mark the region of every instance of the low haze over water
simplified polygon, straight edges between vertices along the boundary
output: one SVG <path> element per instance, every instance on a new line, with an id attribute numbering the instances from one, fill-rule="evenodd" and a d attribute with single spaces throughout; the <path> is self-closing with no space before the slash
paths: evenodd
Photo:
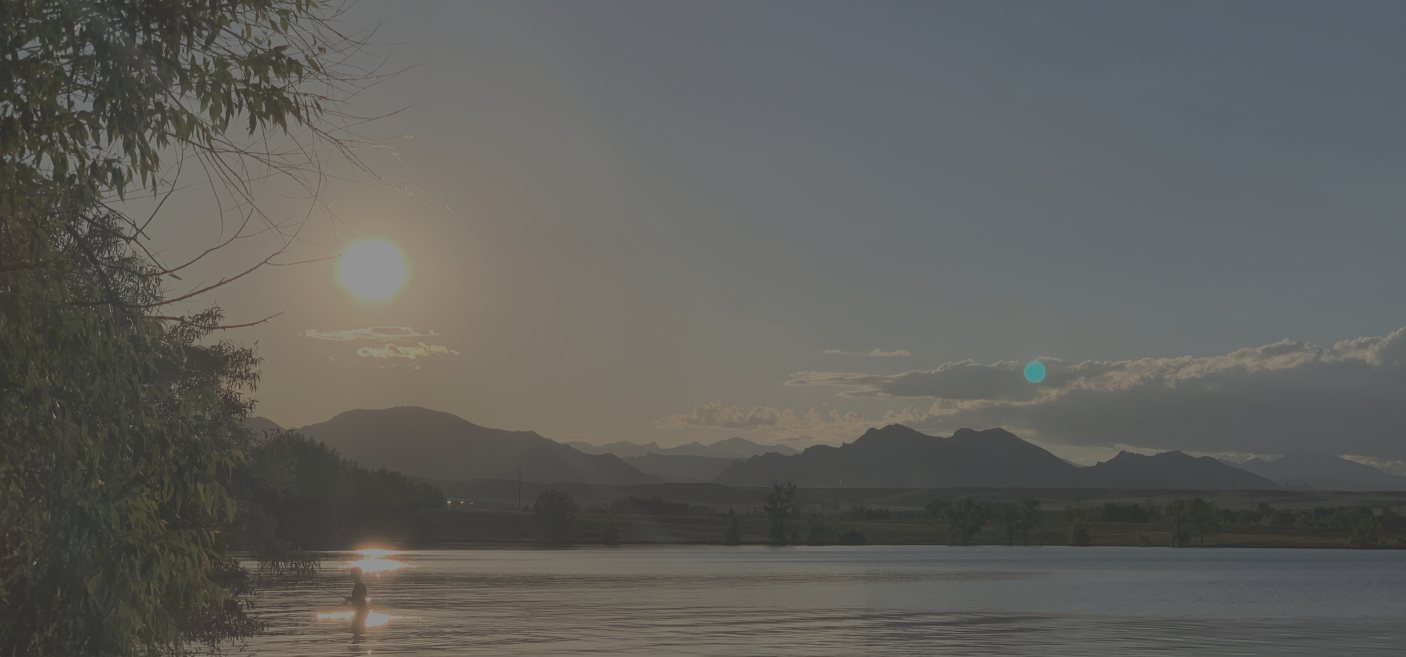
<path id="1" fill-rule="evenodd" d="M 379 557 L 406 565 L 368 577 L 372 609 L 387 620 L 354 645 L 344 620 L 329 617 L 349 590 L 346 555 L 328 556 L 321 576 L 268 583 L 258 598 L 258 610 L 272 625 L 251 646 L 261 655 L 772 655 L 1148 655 L 1153 654 L 1254 655 L 1397 654 L 1406 637 L 1402 616 L 1406 595 L 1406 554 L 1394 551 L 1113 548 L 921 547 L 718 548 L 696 547 L 536 550 L 414 551 Z"/>

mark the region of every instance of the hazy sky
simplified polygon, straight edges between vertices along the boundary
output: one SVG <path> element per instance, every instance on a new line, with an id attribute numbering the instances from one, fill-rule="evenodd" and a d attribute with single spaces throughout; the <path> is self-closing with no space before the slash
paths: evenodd
<path id="1" fill-rule="evenodd" d="M 338 182 L 325 192 L 343 232 L 391 238 L 407 253 L 414 273 L 403 294 L 382 305 L 352 299 L 334 283 L 331 263 L 265 270 L 213 296 L 236 321 L 283 310 L 275 322 L 228 336 L 257 343 L 264 360 L 259 413 L 286 425 L 306 425 L 351 408 L 415 404 L 446 410 L 487 426 L 533 430 L 558 439 L 681 441 L 725 437 L 838 442 L 890 420 L 932 431 L 1004 425 L 1074 458 L 1092 458 L 1114 445 L 1265 454 L 1300 448 L 1406 460 L 1406 343 L 1402 280 L 1406 280 L 1406 93 L 1402 3 L 1112 2 L 719 3 L 364 2 L 347 20 L 353 30 L 382 23 L 374 39 L 404 73 L 368 91 L 355 106 L 368 114 L 406 108 L 363 129 L 386 148 L 367 155 L 389 182 Z M 208 206 L 189 194 L 165 210 L 169 253 L 187 253 L 210 240 Z M 1026 384 L 1018 366 L 1033 357 L 1050 359 L 1046 384 Z M 269 211 L 294 217 L 307 204 L 267 193 Z"/>

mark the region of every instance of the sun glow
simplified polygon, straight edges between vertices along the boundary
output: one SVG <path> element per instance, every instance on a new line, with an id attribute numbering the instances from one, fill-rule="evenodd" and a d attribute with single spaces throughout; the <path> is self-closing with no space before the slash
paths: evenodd
<path id="1" fill-rule="evenodd" d="M 386 301 L 393 297 L 403 288 L 409 277 L 409 266 L 405 255 L 395 243 L 382 238 L 359 239 L 349 245 L 338 259 L 336 273 L 338 282 L 347 292 L 360 299 L 373 302 Z"/>

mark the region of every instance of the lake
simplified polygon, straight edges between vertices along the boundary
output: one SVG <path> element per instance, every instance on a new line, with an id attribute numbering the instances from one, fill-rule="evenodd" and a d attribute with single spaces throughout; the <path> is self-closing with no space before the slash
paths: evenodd
<path id="1" fill-rule="evenodd" d="M 250 643 L 257 654 L 274 656 L 371 655 L 628 655 L 807 656 L 830 655 L 1291 655 L 1398 654 L 1406 640 L 1406 551 L 894 546 L 890 547 L 641 547 L 516 550 L 411 551 L 370 557 L 367 570 L 392 569 L 366 576 L 376 623 L 359 643 L 352 642 L 346 619 L 335 616 L 352 585 L 346 571 L 356 554 L 328 555 L 321 576 L 271 582 L 258 594 L 256 611 L 271 623 L 267 634 Z"/>

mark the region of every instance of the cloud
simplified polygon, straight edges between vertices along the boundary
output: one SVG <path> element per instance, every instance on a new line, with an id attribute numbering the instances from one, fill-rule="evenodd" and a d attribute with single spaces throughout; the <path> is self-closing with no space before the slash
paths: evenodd
<path id="1" fill-rule="evenodd" d="M 1326 347 L 1290 340 L 1239 349 L 1221 355 L 1144 358 L 1131 360 L 1070 362 L 1042 357 L 1048 373 L 1042 385 L 1025 383 L 1019 361 L 1005 361 L 986 364 L 964 361 L 889 375 L 843 372 L 798 372 L 790 377 L 789 385 L 841 387 L 848 396 L 932 399 L 925 416 L 916 421 L 924 430 L 943 431 L 964 426 L 1004 426 L 1051 444 L 1086 446 L 1133 444 L 1161 449 L 1278 454 L 1295 449 L 1312 449 L 1377 459 L 1406 459 L 1406 331 L 1406 327 L 1384 336 L 1347 339 Z"/>
<path id="2" fill-rule="evenodd" d="M 801 386 L 838 386 L 846 389 L 842 394 L 849 396 L 931 397 L 962 400 L 981 399 L 1028 399 L 1034 395 L 1034 388 L 1024 380 L 1020 372 L 1023 364 L 1012 361 L 1007 361 L 984 365 L 969 361 L 942 364 L 933 370 L 915 370 L 893 375 L 880 375 L 844 372 L 804 371 L 793 374 L 786 384 Z"/>
<path id="3" fill-rule="evenodd" d="M 689 412 L 666 417 L 656 424 L 661 428 L 716 429 L 755 434 L 780 442 L 832 443 L 852 440 L 869 428 L 897 422 L 912 422 L 926 417 L 922 412 L 909 410 L 889 412 L 877 420 L 858 413 L 823 407 L 814 407 L 801 411 L 764 406 L 742 407 L 724 405 L 717 401 L 695 405 Z"/>
<path id="4" fill-rule="evenodd" d="M 356 350 L 356 354 L 362 358 L 385 359 L 397 359 L 416 360 L 437 355 L 458 355 L 458 352 L 441 345 L 434 345 L 421 342 L 406 345 L 390 343 L 377 347 L 361 347 Z"/>
<path id="5" fill-rule="evenodd" d="M 404 340 L 437 336 L 433 330 L 425 333 L 418 332 L 411 327 L 390 325 L 351 329 L 329 330 L 308 329 L 303 333 L 304 337 L 320 340 L 341 342 L 362 340 L 371 341 Z"/>
<path id="6" fill-rule="evenodd" d="M 414 361 L 437 356 L 458 356 L 459 352 L 443 345 L 425 343 L 421 338 L 438 336 L 435 331 L 421 332 L 407 326 L 389 325 L 350 329 L 328 330 L 308 329 L 303 333 L 304 337 L 322 341 L 340 342 L 371 341 L 383 343 L 378 346 L 365 346 L 357 348 L 353 353 L 360 358 L 381 361 L 384 367 L 389 367 L 400 361 L 410 361 L 411 369 L 420 369 Z"/>
<path id="7" fill-rule="evenodd" d="M 860 357 L 883 358 L 908 357 L 912 355 L 910 351 L 902 349 L 887 351 L 877 348 L 861 351 L 850 351 L 838 349 L 827 349 L 823 353 L 831 355 L 836 355 Z"/>

